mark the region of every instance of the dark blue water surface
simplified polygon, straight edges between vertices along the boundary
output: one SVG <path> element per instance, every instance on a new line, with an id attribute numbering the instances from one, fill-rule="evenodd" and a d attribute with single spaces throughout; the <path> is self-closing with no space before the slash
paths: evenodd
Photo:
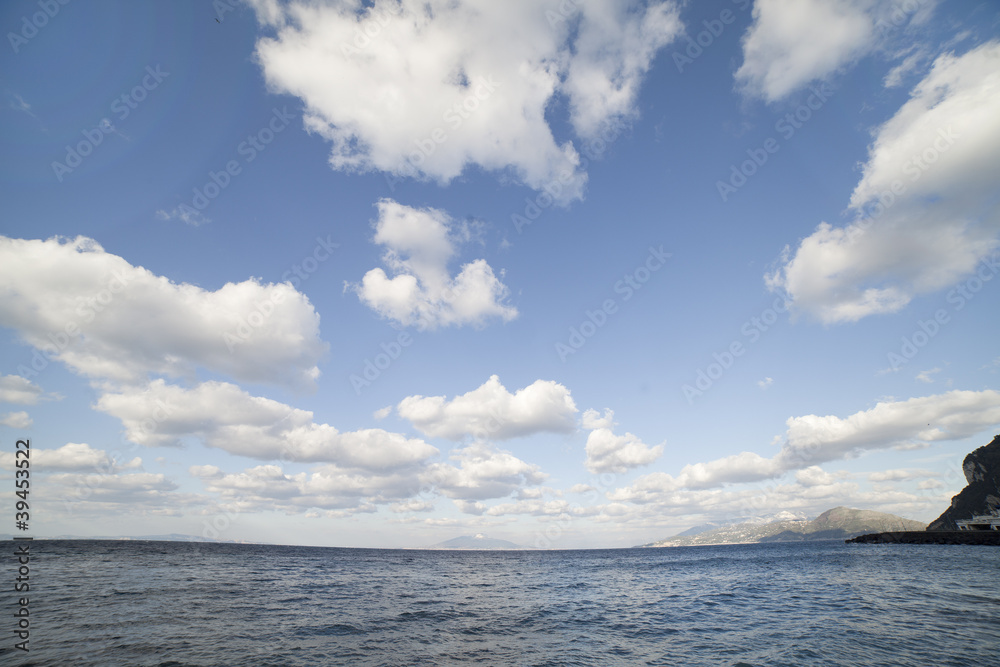
<path id="1" fill-rule="evenodd" d="M 521 552 L 465 552 L 351 549 L 129 541 L 38 541 L 31 542 L 30 653 L 14 650 L 14 593 L 5 593 L 0 663 L 18 665 L 460 665 L 723 665 L 727 666 L 814 665 L 1000 665 L 1000 548 L 928 545 L 847 545 L 837 542 L 654 549 Z M 5 568 L 13 582 L 15 566 Z"/>

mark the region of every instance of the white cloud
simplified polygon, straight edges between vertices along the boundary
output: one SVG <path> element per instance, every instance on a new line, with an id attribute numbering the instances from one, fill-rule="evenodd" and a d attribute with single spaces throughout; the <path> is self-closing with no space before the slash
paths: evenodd
<path id="1" fill-rule="evenodd" d="M 798 483 L 806 487 L 827 485 L 835 483 L 835 477 L 818 466 L 810 466 L 799 471 L 795 474 L 795 478 Z"/>
<path id="2" fill-rule="evenodd" d="M 612 410 L 606 409 L 603 418 L 597 410 L 591 409 L 587 409 L 583 414 L 581 418 L 581 425 L 585 430 L 611 429 L 615 423 L 613 418 L 614 414 Z"/>
<path id="3" fill-rule="evenodd" d="M 588 436 L 585 448 L 586 454 L 585 466 L 593 473 L 623 473 L 633 468 L 652 463 L 662 455 L 664 447 L 662 444 L 651 447 L 645 444 L 636 436 L 630 433 L 619 436 L 613 433 L 613 411 L 606 409 L 604 418 L 598 418 L 596 410 L 588 410 L 582 418 L 585 425 L 596 426 Z"/>
<path id="4" fill-rule="evenodd" d="M 770 459 L 751 452 L 744 452 L 707 462 L 685 466 L 676 477 L 663 472 L 655 472 L 637 479 L 633 484 L 610 494 L 613 499 L 647 503 L 685 490 L 713 489 L 729 484 L 755 482 L 772 479 L 791 471 L 800 471 L 799 482 L 805 486 L 816 486 L 831 482 L 817 466 L 821 463 L 855 457 L 866 451 L 894 448 L 915 443 L 922 444 L 967 438 L 1000 423 L 1000 392 L 992 390 L 978 391 L 957 391 L 900 401 L 879 402 L 874 408 L 845 417 L 809 415 L 787 419 L 786 441 L 779 453 Z"/>
<path id="5" fill-rule="evenodd" d="M 916 379 L 926 383 L 933 383 L 933 375 L 941 372 L 942 368 L 936 367 L 935 368 L 928 370 L 921 371 L 915 378 Z"/>
<path id="6" fill-rule="evenodd" d="M 938 58 L 929 74 L 914 88 L 910 100 L 876 132 L 861 179 L 850 198 L 855 221 L 840 229 L 823 222 L 793 252 L 788 248 L 777 270 L 765 277 L 771 290 L 784 290 L 791 305 L 827 323 L 855 321 L 872 314 L 899 311 L 916 295 L 944 289 L 977 271 L 988 280 L 997 272 L 995 260 L 979 265 L 996 247 L 1000 216 L 994 173 L 1000 173 L 1000 42 L 990 42 L 958 57 L 949 54 Z"/>
<path id="7" fill-rule="evenodd" d="M 305 105 L 305 127 L 331 142 L 330 165 L 337 170 L 375 170 L 447 183 L 474 164 L 488 171 L 512 172 L 516 179 L 537 190 L 555 181 L 562 203 L 581 197 L 586 177 L 571 141 L 558 145 L 545 116 L 560 95 L 568 99 L 571 124 L 579 137 L 592 136 L 603 122 L 634 114 L 637 90 L 657 51 L 679 34 L 680 25 L 674 3 L 654 2 L 644 8 L 635 3 L 604 0 L 570 4 L 567 21 L 554 5 L 548 21 L 545 9 L 532 0 L 498 3 L 482 0 L 379 1 L 366 9 L 359 0 L 325 3 L 256 1 L 258 20 L 277 31 L 274 36 L 259 39 L 256 54 L 271 90 L 300 97 Z"/>
<path id="8" fill-rule="evenodd" d="M 711 488 L 727 484 L 749 482 L 772 478 L 784 472 L 775 460 L 766 458 L 752 452 L 741 452 L 741 453 L 708 462 L 685 465 L 675 483 L 675 487 L 695 489 Z"/>
<path id="9" fill-rule="evenodd" d="M 574 508 L 565 500 L 552 500 L 548 501 L 538 500 L 519 500 L 513 503 L 500 503 L 489 508 L 485 513 L 489 516 L 524 515 L 539 516 L 558 516 L 571 515 Z"/>
<path id="10" fill-rule="evenodd" d="M 36 472 L 65 471 L 88 471 L 109 475 L 119 471 L 140 468 L 143 461 L 137 457 L 128 462 L 120 463 L 104 451 L 92 448 L 87 443 L 68 443 L 62 447 L 55 449 L 32 448 L 30 455 L 31 464 Z M 14 452 L 2 452 L 0 456 L 0 467 L 10 470 L 14 468 L 15 456 Z"/>
<path id="11" fill-rule="evenodd" d="M 481 387 L 449 400 L 444 396 L 425 397 L 417 395 L 404 398 L 397 406 L 397 414 L 413 423 L 414 427 L 427 436 L 461 440 L 469 436 L 481 440 L 504 440 L 544 432 L 568 433 L 574 430 L 577 409 L 568 389 L 564 386 L 552 381 L 538 380 L 512 394 L 502 385 L 498 376 L 493 375 Z"/>
<path id="12" fill-rule="evenodd" d="M 207 382 L 187 390 L 157 379 L 142 389 L 133 388 L 121 393 L 105 393 L 97 400 L 96 409 L 121 419 L 129 441 L 148 446 L 173 446 L 181 444 L 185 437 L 198 437 L 206 446 L 218 448 L 233 454 L 264 460 L 278 459 L 303 462 L 331 462 L 344 468 L 377 471 L 397 470 L 419 465 L 439 451 L 423 441 L 380 429 L 340 432 L 331 425 L 313 422 L 313 412 L 292 408 L 277 401 L 252 395 L 229 383 Z"/>
<path id="13" fill-rule="evenodd" d="M 454 278 L 448 273 L 448 265 L 457 253 L 458 244 L 469 239 L 469 229 L 455 222 L 443 211 L 431 208 L 417 209 L 402 205 L 390 199 L 378 201 L 379 218 L 376 224 L 375 242 L 387 248 L 382 260 L 394 275 L 390 279 L 383 268 L 375 268 L 367 272 L 360 283 L 346 286 L 356 292 L 362 301 L 380 315 L 406 326 L 414 325 L 421 329 L 432 329 L 442 326 L 482 325 L 494 318 L 510 321 L 519 315 L 516 308 L 505 304 L 509 290 L 496 276 L 483 258 L 463 265 Z"/>
<path id="14" fill-rule="evenodd" d="M 881 402 L 869 410 L 858 412 L 846 418 L 810 415 L 792 418 L 787 421 L 787 442 L 777 459 L 785 469 L 791 469 L 801 462 L 810 461 L 816 463 L 852 457 L 863 451 L 888 448 L 899 444 L 924 443 L 963 439 L 1000 423 L 1000 392 L 994 390 L 974 391 L 956 390 L 940 394 L 899 401 Z"/>
<path id="15" fill-rule="evenodd" d="M 433 503 L 416 499 L 410 499 L 403 502 L 397 503 L 390 505 L 390 511 L 397 513 L 420 512 L 431 512 L 434 508 Z"/>
<path id="16" fill-rule="evenodd" d="M 906 481 L 934 477 L 938 476 L 938 473 L 929 470 L 909 469 L 894 469 L 886 471 L 871 473 L 868 476 L 869 481 L 875 482 L 898 481 Z"/>
<path id="17" fill-rule="evenodd" d="M 928 53 L 922 49 L 917 49 L 916 51 L 907 55 L 903 61 L 898 65 L 891 69 L 884 79 L 884 84 L 886 88 L 894 88 L 902 85 L 904 77 L 913 72 L 921 62 L 928 58 Z"/>
<path id="18" fill-rule="evenodd" d="M 95 514 L 106 517 L 108 512 L 123 513 L 142 513 L 181 514 L 178 505 L 186 500 L 173 492 L 179 487 L 163 475 L 143 472 L 124 474 L 86 474 L 78 472 L 50 474 L 46 479 L 46 485 L 52 501 L 64 501 L 74 514 Z"/>
<path id="19" fill-rule="evenodd" d="M 443 463 L 431 464 L 423 477 L 425 481 L 447 497 L 472 501 L 507 497 L 523 486 L 541 484 L 548 476 L 535 465 L 526 463 L 509 452 L 497 449 L 484 443 L 475 443 L 467 447 L 454 450 L 450 458 L 459 462 L 459 467 Z"/>
<path id="20" fill-rule="evenodd" d="M 179 220 L 191 226 L 199 226 L 211 222 L 210 218 L 205 217 L 198 211 L 188 206 L 179 206 L 168 212 L 161 209 L 156 211 L 157 218 L 164 221 Z"/>
<path id="21" fill-rule="evenodd" d="M 43 391 L 40 387 L 24 377 L 15 375 L 5 375 L 0 377 L 0 402 L 7 403 L 27 405 L 35 405 L 42 397 Z"/>
<path id="22" fill-rule="evenodd" d="M 223 474 L 219 467 L 212 465 L 194 465 L 189 467 L 189 473 L 194 477 L 208 479 L 222 476 Z"/>
<path id="23" fill-rule="evenodd" d="M 773 382 L 773 378 L 769 377 L 765 377 L 764 379 L 757 382 L 757 384 L 762 390 L 766 390 Z"/>
<path id="24" fill-rule="evenodd" d="M 25 341 L 39 350 L 31 362 L 34 366 L 55 358 L 87 377 L 125 382 L 143 382 L 149 374 L 192 375 L 198 366 L 247 381 L 279 383 L 299 387 L 312 387 L 319 373 L 317 363 L 328 347 L 319 338 L 319 317 L 306 297 L 287 284 L 263 285 L 254 280 L 227 284 L 213 292 L 187 283 L 177 284 L 107 252 L 93 240 L 82 237 L 74 239 L 25 240 L 0 237 L 0 325 L 15 329 Z"/>
<path id="25" fill-rule="evenodd" d="M 23 411 L 4 413 L 0 418 L 0 424 L 13 428 L 20 429 L 25 429 L 30 427 L 34 423 L 27 412 Z"/>
<path id="26" fill-rule="evenodd" d="M 220 495 L 226 501 L 235 502 L 245 511 L 275 510 L 290 513 L 300 513 L 308 509 L 335 510 L 339 512 L 327 516 L 338 517 L 377 511 L 376 505 L 399 501 L 418 492 L 418 483 L 413 476 L 395 473 L 369 475 L 361 472 L 345 470 L 333 465 L 323 466 L 312 473 L 287 474 L 278 465 L 259 465 L 237 473 L 201 475 L 206 491 Z M 422 501 L 411 500 L 392 504 L 393 511 L 424 511 Z"/>
<path id="27" fill-rule="evenodd" d="M 478 501 L 472 501 L 460 499 L 453 499 L 453 502 L 460 512 L 477 516 L 482 516 L 488 507 L 483 503 Z"/>
<path id="28" fill-rule="evenodd" d="M 756 0 L 753 11 L 753 22 L 743 39 L 744 62 L 736 73 L 736 80 L 749 92 L 772 102 L 780 99 L 813 81 L 819 80 L 853 63 L 883 43 L 887 32 L 926 20 L 934 4 L 900 0 L 881 2 L 874 0 Z"/>

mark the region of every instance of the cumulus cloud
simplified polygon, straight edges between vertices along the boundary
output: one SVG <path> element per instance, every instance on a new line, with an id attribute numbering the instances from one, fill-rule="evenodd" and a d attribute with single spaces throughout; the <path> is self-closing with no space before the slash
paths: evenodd
<path id="1" fill-rule="evenodd" d="M 20 429 L 25 429 L 30 427 L 34 423 L 27 412 L 23 411 L 4 413 L 0 418 L 0 424 L 13 428 Z"/>
<path id="2" fill-rule="evenodd" d="M 574 430 L 577 409 L 568 389 L 564 386 L 553 381 L 537 380 L 530 385 L 511 393 L 502 385 L 498 376 L 494 374 L 480 387 L 449 400 L 444 396 L 425 397 L 418 395 L 406 397 L 396 406 L 397 413 L 412 423 L 417 430 L 428 436 L 458 441 L 470 436 L 480 440 L 503 440 L 545 432 L 569 433 Z"/>
<path id="3" fill-rule="evenodd" d="M 908 102 L 876 132 L 861 179 L 851 196 L 850 207 L 856 220 L 842 228 L 823 223 L 793 251 L 788 247 L 776 270 L 764 277 L 771 290 L 783 291 L 793 308 L 809 313 L 824 323 L 852 322 L 873 314 L 899 311 L 916 295 L 944 289 L 977 271 L 984 280 L 1000 271 L 995 254 L 1000 217 L 994 174 L 1000 172 L 1000 42 L 991 42 L 958 56 L 948 54 L 937 58 L 929 74 L 915 87 Z"/>
<path id="4" fill-rule="evenodd" d="M 233 384 L 221 382 L 205 382 L 189 390 L 160 380 L 151 381 L 145 388 L 134 388 L 122 393 L 107 392 L 99 398 L 95 408 L 121 420 L 128 440 L 144 446 L 178 446 L 188 437 L 197 437 L 207 446 L 221 449 L 230 453 L 257 459 L 334 463 L 344 468 L 377 471 L 397 470 L 415 466 L 438 453 L 437 449 L 418 439 L 412 439 L 380 429 L 365 429 L 341 433 L 331 425 L 314 422 L 312 412 L 292 408 L 280 402 L 249 394 Z"/>
<path id="5" fill-rule="evenodd" d="M 823 462 L 851 457 L 868 450 L 889 448 L 900 444 L 929 443 L 967 438 L 1000 422 L 1000 392 L 994 390 L 974 391 L 954 390 L 946 393 L 897 401 L 878 402 L 875 407 L 843 418 L 813 415 L 791 418 L 787 421 L 787 441 L 778 457 L 784 467 L 789 470 L 799 461 Z"/>
<path id="6" fill-rule="evenodd" d="M 371 474 L 356 470 L 347 470 L 335 465 L 325 465 L 310 473 L 287 474 L 279 465 L 268 464 L 252 467 L 236 473 L 223 473 L 217 470 L 199 470 L 205 490 L 218 495 L 226 502 L 237 504 L 242 511 L 278 510 L 288 513 L 300 513 L 310 510 L 323 510 L 335 512 L 324 516 L 335 517 L 377 511 L 377 505 L 397 501 L 391 507 L 394 512 L 428 511 L 427 504 L 415 499 L 402 500 L 418 492 L 419 483 L 412 475 L 393 472 Z"/>
<path id="7" fill-rule="evenodd" d="M 185 283 L 178 284 L 107 252 L 94 240 L 82 237 L 74 239 L 25 240 L 0 237 L 0 325 L 15 329 L 23 340 L 38 350 L 31 363 L 36 371 L 54 358 L 87 377 L 125 382 L 142 382 L 151 374 L 192 375 L 198 366 L 245 381 L 274 383 L 311 388 L 319 374 L 317 363 L 328 347 L 319 338 L 319 317 L 306 297 L 288 284 L 262 284 L 252 279 L 210 291 Z"/>
<path id="8" fill-rule="evenodd" d="M 546 116 L 556 98 L 568 100 L 569 121 L 579 138 L 593 137 L 602 123 L 634 115 L 636 93 L 658 50 L 681 31 L 675 4 L 668 2 L 637 3 L 602 0 L 571 4 L 548 11 L 531 0 L 497 3 L 486 0 L 379 0 L 367 7 L 357 0 L 320 3 L 296 1 L 256 0 L 258 20 L 275 33 L 258 41 L 256 55 L 271 90 L 300 97 L 305 105 L 304 126 L 331 143 L 330 166 L 348 171 L 374 170 L 448 183 L 470 165 L 507 174 L 537 190 L 556 184 L 555 197 L 563 203 L 581 197 L 586 178 L 572 141 L 557 143 Z"/>
<path id="9" fill-rule="evenodd" d="M 585 448 L 586 454 L 585 466 L 593 473 L 623 473 L 633 468 L 652 463 L 662 455 L 664 448 L 662 444 L 651 447 L 645 444 L 635 435 L 628 433 L 619 436 L 613 433 L 613 411 L 606 410 L 603 418 L 599 417 L 596 410 L 588 410 L 583 415 L 582 422 L 585 428 L 589 425 L 594 428 L 588 436 Z"/>
<path id="10" fill-rule="evenodd" d="M 523 486 L 541 484 L 548 476 L 538 466 L 527 463 L 508 452 L 483 443 L 475 443 L 463 448 L 454 450 L 450 458 L 459 462 L 458 467 L 445 463 L 430 464 L 423 476 L 424 481 L 447 497 L 473 501 L 507 497 Z"/>
<path id="11" fill-rule="evenodd" d="M 424 512 L 431 512 L 434 508 L 433 503 L 426 501 L 412 498 L 402 502 L 390 505 L 390 511 L 397 513 Z"/>
<path id="12" fill-rule="evenodd" d="M 519 500 L 513 503 L 500 503 L 489 508 L 485 513 L 489 516 L 521 515 L 540 516 L 570 516 L 588 513 L 586 509 L 571 504 L 563 500 L 554 500 L 546 501 L 534 499 L 536 500 Z"/>
<path id="13" fill-rule="evenodd" d="M 471 501 L 459 499 L 453 499 L 453 502 L 460 512 L 477 516 L 482 516 L 488 507 L 483 503 L 478 501 Z"/>
<path id="14" fill-rule="evenodd" d="M 162 474 L 142 472 L 123 474 L 102 474 L 96 477 L 95 473 L 67 472 L 53 474 L 46 477 L 46 487 L 53 501 L 62 500 L 76 513 L 106 516 L 108 512 L 150 513 L 180 515 L 181 511 L 178 506 L 188 500 L 173 493 L 179 487 Z"/>
<path id="15" fill-rule="evenodd" d="M 930 470 L 912 469 L 894 469 L 890 470 L 872 473 L 867 476 L 869 480 L 875 482 L 898 481 L 906 481 L 918 479 L 937 477 L 939 473 Z"/>
<path id="16" fill-rule="evenodd" d="M 813 81 L 821 79 L 855 62 L 884 42 L 886 33 L 927 19 L 935 3 L 915 3 L 910 0 L 894 0 L 887 2 L 872 0 L 755 0 L 753 12 L 753 21 L 743 39 L 744 61 L 736 73 L 738 83 L 751 93 L 772 102 L 780 99 Z"/>
<path id="17" fill-rule="evenodd" d="M 119 462 L 103 450 L 95 449 L 84 443 L 69 443 L 57 449 L 31 448 L 31 463 L 35 470 L 47 472 L 54 471 L 64 472 L 75 471 L 87 471 L 111 474 L 126 470 L 141 468 L 142 459 L 137 457 L 127 462 Z M 15 468 L 15 453 L 3 451 L 0 455 L 0 468 L 11 470 Z"/>
<path id="18" fill-rule="evenodd" d="M 932 375 L 939 373 L 943 370 L 939 367 L 935 367 L 935 368 L 927 370 L 922 371 L 914 378 L 918 380 L 927 383 L 933 383 L 934 381 Z"/>
<path id="19" fill-rule="evenodd" d="M 769 459 L 752 452 L 744 452 L 707 462 L 686 465 L 676 477 L 660 471 L 644 476 L 628 487 L 616 490 L 612 495 L 614 499 L 647 502 L 686 490 L 713 489 L 730 484 L 756 482 L 775 478 L 791 471 L 799 471 L 798 481 L 806 487 L 833 483 L 817 464 L 854 457 L 868 451 L 967 438 L 1000 423 L 1000 392 L 992 390 L 976 391 L 957 391 L 900 401 L 879 402 L 875 407 L 846 417 L 807 415 L 788 419 L 785 441 L 779 453 Z"/>
<path id="20" fill-rule="evenodd" d="M 812 487 L 832 484 L 836 481 L 835 477 L 818 466 L 810 466 L 799 471 L 795 474 L 795 478 L 798 483 L 806 487 Z"/>
<path id="21" fill-rule="evenodd" d="M 189 473 L 194 477 L 208 479 L 222 476 L 223 474 L 219 467 L 212 465 L 194 465 L 189 467 Z"/>
<path id="22" fill-rule="evenodd" d="M 42 398 L 43 390 L 38 386 L 25 377 L 14 375 L 4 375 L 0 377 L 0 402 L 6 403 L 26 405 L 34 405 Z"/>
<path id="23" fill-rule="evenodd" d="M 389 277 L 383 268 L 375 268 L 366 273 L 360 284 L 347 284 L 365 304 L 383 317 L 394 320 L 405 326 L 416 326 L 421 329 L 432 329 L 442 326 L 483 325 L 490 319 L 512 320 L 519 314 L 515 308 L 506 304 L 509 291 L 483 258 L 463 265 L 454 278 L 449 274 L 448 265 L 456 255 L 458 244 L 469 240 L 469 227 L 457 223 L 441 210 L 430 208 L 418 209 L 402 205 L 390 199 L 378 201 L 379 218 L 376 223 L 374 242 L 386 247 L 382 260 L 394 276 Z"/>

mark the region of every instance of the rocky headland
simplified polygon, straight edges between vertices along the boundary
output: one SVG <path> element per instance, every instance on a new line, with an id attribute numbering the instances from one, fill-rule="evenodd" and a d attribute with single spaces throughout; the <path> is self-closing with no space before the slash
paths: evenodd
<path id="1" fill-rule="evenodd" d="M 963 470 L 968 485 L 953 498 L 949 507 L 923 531 L 887 531 L 859 536 L 845 541 L 857 543 L 955 544 L 981 544 L 1000 545 L 1000 530 L 960 530 L 957 521 L 971 519 L 976 516 L 1000 514 L 1000 435 L 997 435 L 990 443 L 978 448 L 966 456 L 963 462 Z"/>

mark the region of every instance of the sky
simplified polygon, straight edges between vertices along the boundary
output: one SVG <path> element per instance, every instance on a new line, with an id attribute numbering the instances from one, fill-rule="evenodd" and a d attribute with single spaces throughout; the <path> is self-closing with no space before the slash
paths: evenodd
<path id="1" fill-rule="evenodd" d="M 12 485 L 16 439 L 31 440 L 31 535 L 134 536 L 175 533 L 213 539 L 325 546 L 411 548 L 478 533 L 538 548 L 626 547 L 665 538 L 693 525 L 857 507 L 930 522 L 965 485 L 961 459 L 996 435 L 1000 421 L 1000 196 L 1000 5 L 970 0 L 447 1 L 229 0 L 160 3 L 15 1 L 0 5 L 0 52 L 0 474 Z"/>

